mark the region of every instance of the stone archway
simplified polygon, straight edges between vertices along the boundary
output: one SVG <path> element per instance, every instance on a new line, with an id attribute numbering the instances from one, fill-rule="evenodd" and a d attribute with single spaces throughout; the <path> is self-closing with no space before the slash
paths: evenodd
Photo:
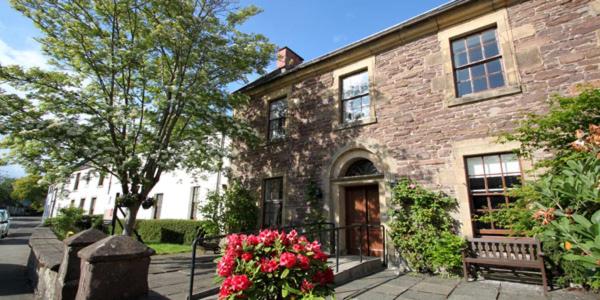
<path id="1" fill-rule="evenodd" d="M 342 149 L 334 156 L 327 175 L 325 182 L 327 186 L 325 190 L 330 214 L 330 219 L 338 226 L 346 226 L 349 219 L 355 211 L 356 207 L 347 208 L 347 206 L 352 206 L 352 201 L 348 203 L 348 197 L 352 198 L 358 193 L 364 192 L 365 197 L 371 198 L 371 201 L 377 201 L 373 207 L 377 206 L 377 213 L 371 217 L 376 217 L 377 221 L 384 225 L 387 220 L 387 213 L 388 205 L 387 201 L 390 195 L 389 187 L 387 183 L 389 176 L 386 165 L 375 152 L 363 146 L 355 146 Z M 340 248 L 344 254 L 352 251 L 348 251 L 351 245 L 344 239 L 340 239 Z M 341 233 L 342 236 L 348 233 Z M 368 249 L 369 253 L 374 253 Z"/>

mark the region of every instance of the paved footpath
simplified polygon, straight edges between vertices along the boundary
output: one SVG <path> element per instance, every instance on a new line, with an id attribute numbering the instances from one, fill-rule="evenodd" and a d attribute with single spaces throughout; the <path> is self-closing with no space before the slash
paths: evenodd
<path id="1" fill-rule="evenodd" d="M 542 299 L 577 300 L 585 300 L 600 299 L 600 295 L 577 291 L 556 290 L 551 292 L 545 297 L 540 286 L 507 282 L 489 281 L 464 282 L 460 279 L 448 279 L 436 277 L 406 274 L 397 275 L 394 271 L 387 270 L 364 278 L 356 280 L 336 288 L 336 299 L 351 299 L 384 300 L 388 299 L 409 300 L 416 300 L 420 299 L 433 300 L 441 299 L 462 300 L 514 300 L 529 299 L 533 300 Z"/>
<path id="2" fill-rule="evenodd" d="M 29 252 L 28 241 L 34 227 L 40 224 L 41 219 L 38 217 L 13 217 L 8 237 L 0 240 L 0 299 L 5 300 L 28 300 L 33 299 L 33 291 L 29 283 L 26 272 L 26 268 Z"/>

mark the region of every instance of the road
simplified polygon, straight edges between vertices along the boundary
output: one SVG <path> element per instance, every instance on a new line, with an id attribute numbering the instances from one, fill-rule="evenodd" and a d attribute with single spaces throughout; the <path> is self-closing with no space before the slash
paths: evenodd
<path id="1" fill-rule="evenodd" d="M 13 217 L 8 237 L 0 240 L 0 300 L 26 300 L 33 299 L 33 292 L 27 278 L 26 270 L 26 266 L 29 253 L 28 241 L 34 227 L 38 225 L 41 219 L 38 217 Z"/>

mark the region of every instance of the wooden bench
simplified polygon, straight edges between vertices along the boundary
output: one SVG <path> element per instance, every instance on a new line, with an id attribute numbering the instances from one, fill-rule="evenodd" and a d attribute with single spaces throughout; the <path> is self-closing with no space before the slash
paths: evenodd
<path id="1" fill-rule="evenodd" d="M 548 290 L 547 276 L 544 263 L 544 255 L 539 240 L 533 238 L 488 237 L 484 238 L 471 238 L 467 240 L 467 247 L 462 251 L 463 269 L 465 280 L 469 280 L 470 267 L 474 265 L 479 265 L 515 268 L 539 269 L 541 273 L 543 284 L 545 294 Z"/>

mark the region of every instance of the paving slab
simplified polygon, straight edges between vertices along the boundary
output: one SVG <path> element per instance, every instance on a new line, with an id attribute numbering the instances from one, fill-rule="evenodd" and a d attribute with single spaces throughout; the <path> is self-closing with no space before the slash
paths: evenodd
<path id="1" fill-rule="evenodd" d="M 478 281 L 474 282 L 465 282 L 458 285 L 447 299 L 456 300 L 497 300 L 500 286 L 500 282 L 489 282 L 483 281 L 479 282 Z"/>

